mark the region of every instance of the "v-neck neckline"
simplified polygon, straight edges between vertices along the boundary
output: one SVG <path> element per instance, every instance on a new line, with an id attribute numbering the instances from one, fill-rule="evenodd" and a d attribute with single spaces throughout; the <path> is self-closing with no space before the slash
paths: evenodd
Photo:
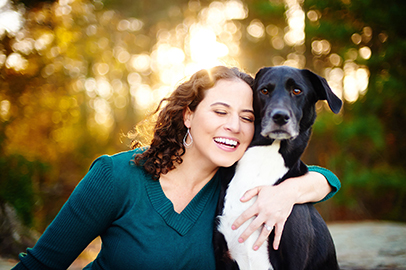
<path id="1" fill-rule="evenodd" d="M 155 210 L 163 219 L 167 225 L 183 236 L 192 228 L 204 210 L 207 203 L 217 190 L 219 184 L 218 173 L 216 173 L 213 177 L 195 196 L 183 210 L 181 213 L 177 213 L 174 209 L 172 202 L 168 199 L 164 193 L 159 180 L 153 180 L 151 176 L 146 183 L 146 188 L 149 200 Z"/>

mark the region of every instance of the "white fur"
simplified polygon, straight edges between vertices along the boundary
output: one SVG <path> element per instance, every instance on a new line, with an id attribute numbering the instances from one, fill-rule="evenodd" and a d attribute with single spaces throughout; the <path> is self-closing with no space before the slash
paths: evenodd
<path id="1" fill-rule="evenodd" d="M 255 232 L 243 243 L 239 243 L 238 239 L 248 226 L 252 222 L 253 218 L 246 222 L 236 230 L 231 229 L 233 222 L 247 209 L 255 202 L 256 197 L 247 202 L 243 203 L 239 200 L 246 191 L 255 187 L 265 185 L 272 185 L 286 174 L 288 170 L 285 165 L 283 157 L 279 152 L 280 145 L 280 141 L 275 140 L 272 145 L 251 147 L 245 153 L 237 165 L 235 174 L 227 189 L 222 216 L 219 217 L 220 221 L 218 230 L 224 235 L 232 258 L 236 260 L 241 270 L 268 270 L 273 268 L 269 261 L 268 248 L 268 244 L 267 240 L 257 251 L 253 251 L 253 246 L 261 232 L 262 227 Z"/>

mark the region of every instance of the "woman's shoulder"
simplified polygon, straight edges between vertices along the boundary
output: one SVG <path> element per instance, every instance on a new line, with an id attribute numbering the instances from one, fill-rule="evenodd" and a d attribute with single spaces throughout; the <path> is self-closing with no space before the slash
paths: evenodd
<path id="1" fill-rule="evenodd" d="M 111 170 L 128 168 L 131 167 L 139 167 L 134 164 L 134 159 L 137 154 L 140 154 L 146 151 L 147 147 L 142 147 L 144 148 L 138 148 L 131 150 L 121 152 L 111 155 L 102 155 L 95 159 L 91 165 L 90 168 L 91 169 L 95 166 L 106 166 L 110 167 Z"/>
<path id="2" fill-rule="evenodd" d="M 138 193 L 144 182 L 149 178 L 142 166 L 139 166 L 134 163 L 134 158 L 136 154 L 141 153 L 147 149 L 138 148 L 138 149 L 120 152 L 112 155 L 103 155 L 94 160 L 89 170 L 88 176 L 93 179 L 92 187 L 102 185 L 111 190 L 111 195 L 117 200 L 122 200 L 134 193 Z"/>

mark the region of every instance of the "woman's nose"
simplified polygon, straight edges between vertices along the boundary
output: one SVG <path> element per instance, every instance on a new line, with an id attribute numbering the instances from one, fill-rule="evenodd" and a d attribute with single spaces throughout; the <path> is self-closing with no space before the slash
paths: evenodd
<path id="1" fill-rule="evenodd" d="M 240 117 L 237 115 L 230 115 L 227 119 L 226 123 L 224 124 L 224 128 L 231 131 L 232 132 L 236 133 L 240 131 Z"/>

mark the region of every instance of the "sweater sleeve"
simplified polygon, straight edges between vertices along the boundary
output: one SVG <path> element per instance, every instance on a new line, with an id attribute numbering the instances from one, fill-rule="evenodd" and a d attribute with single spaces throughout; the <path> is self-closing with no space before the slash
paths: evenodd
<path id="1" fill-rule="evenodd" d="M 89 243 L 104 231 L 114 219 L 114 186 L 112 183 L 112 164 L 111 159 L 107 156 L 102 156 L 93 163 L 89 171 L 79 183 L 56 217 L 48 227 L 33 248 L 28 248 L 26 253 L 19 254 L 20 262 L 12 269 L 16 270 L 23 269 L 67 269 L 69 266 L 86 247 Z"/>
<path id="2" fill-rule="evenodd" d="M 338 191 L 341 187 L 341 185 L 340 181 L 336 175 L 327 169 L 317 166 L 308 166 L 309 171 L 312 171 L 317 172 L 323 175 L 326 179 L 332 188 L 332 191 L 328 194 L 320 201 L 318 202 L 322 202 L 327 200 L 334 196 Z"/>

